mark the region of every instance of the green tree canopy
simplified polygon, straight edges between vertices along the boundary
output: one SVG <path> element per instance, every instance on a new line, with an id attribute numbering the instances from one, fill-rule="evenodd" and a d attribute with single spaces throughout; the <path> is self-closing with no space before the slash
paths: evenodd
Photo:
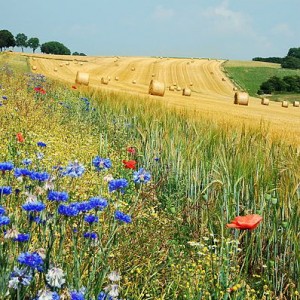
<path id="1" fill-rule="evenodd" d="M 3 48 L 14 47 L 16 45 L 14 37 L 10 31 L 6 30 L 0 30 L 0 46 L 1 52 Z"/>
<path id="2" fill-rule="evenodd" d="M 77 56 L 86 56 L 86 54 L 84 53 L 80 53 L 76 51 L 72 53 L 72 55 Z"/>
<path id="3" fill-rule="evenodd" d="M 26 47 L 27 47 L 27 36 L 23 33 L 18 33 L 15 38 L 16 42 L 16 46 L 19 47 L 21 47 L 23 53 L 23 48 Z"/>
<path id="4" fill-rule="evenodd" d="M 290 48 L 288 52 L 287 56 L 290 56 L 300 59 L 300 47 L 298 48 Z"/>
<path id="5" fill-rule="evenodd" d="M 40 46 L 39 41 L 39 39 L 35 37 L 31 38 L 30 38 L 27 43 L 28 47 L 32 48 L 33 52 L 34 54 L 35 52 L 35 50 Z"/>
<path id="6" fill-rule="evenodd" d="M 294 56 L 289 56 L 285 57 L 281 65 L 283 69 L 284 68 L 295 69 L 300 69 L 300 58 L 298 58 Z"/>
<path id="7" fill-rule="evenodd" d="M 51 42 L 47 42 L 41 45 L 41 51 L 44 53 L 49 54 L 66 55 L 70 55 L 71 53 L 71 51 L 65 46 L 61 43 L 56 41 L 49 41 Z"/>

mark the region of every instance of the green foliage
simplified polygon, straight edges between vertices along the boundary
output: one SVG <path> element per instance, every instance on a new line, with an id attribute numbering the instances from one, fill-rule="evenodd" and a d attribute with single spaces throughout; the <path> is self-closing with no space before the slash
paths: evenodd
<path id="1" fill-rule="evenodd" d="M 15 38 L 16 42 L 16 46 L 19 47 L 21 47 L 23 53 L 23 48 L 26 47 L 27 47 L 27 37 L 24 33 L 20 33 L 18 34 L 17 34 Z"/>
<path id="2" fill-rule="evenodd" d="M 79 53 L 76 51 L 72 53 L 72 55 L 77 56 L 85 56 L 87 55 L 83 53 Z"/>
<path id="3" fill-rule="evenodd" d="M 51 42 L 47 42 L 41 45 L 41 51 L 44 53 L 49 54 L 66 55 L 70 55 L 71 53 L 71 51 L 65 46 L 61 43 L 56 41 L 49 41 Z"/>
<path id="4" fill-rule="evenodd" d="M 300 47 L 298 48 L 290 48 L 288 52 L 287 56 L 291 56 L 297 58 L 299 58 L 300 60 Z"/>
<path id="5" fill-rule="evenodd" d="M 0 30 L 0 46 L 1 52 L 3 48 L 14 47 L 16 45 L 16 41 L 15 41 L 14 37 L 10 31 L 6 30 Z"/>
<path id="6" fill-rule="evenodd" d="M 34 54 L 35 52 L 35 50 L 40 46 L 39 43 L 39 39 L 35 37 L 31 38 L 30 38 L 27 43 L 28 47 L 32 48 L 33 52 Z"/>
<path id="7" fill-rule="evenodd" d="M 286 56 L 288 57 L 284 58 L 282 64 L 281 63 L 282 68 L 296 69 L 300 69 L 300 58 L 299 58 L 292 56 Z"/>
<path id="8" fill-rule="evenodd" d="M 279 57 L 269 57 L 265 58 L 261 57 L 256 57 L 251 60 L 255 61 L 259 61 L 263 62 L 276 63 L 281 64 L 283 60 L 283 58 Z"/>
<path id="9" fill-rule="evenodd" d="M 289 92 L 300 93 L 300 76 L 295 75 L 297 76 L 286 76 L 282 78 L 280 78 L 276 76 L 274 76 L 269 79 L 261 84 L 260 88 L 260 92 L 267 93 L 265 94 L 270 94 L 274 92 Z"/>

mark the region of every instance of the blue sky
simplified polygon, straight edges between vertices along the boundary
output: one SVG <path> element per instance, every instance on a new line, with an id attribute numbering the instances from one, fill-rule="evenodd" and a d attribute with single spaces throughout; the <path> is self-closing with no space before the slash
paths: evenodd
<path id="1" fill-rule="evenodd" d="M 250 60 L 254 57 L 285 56 L 290 47 L 300 47 L 300 0 L 213 0 L 209 1 L 195 0 L 178 1 L 138 0 L 84 0 L 80 1 L 68 0 L 14 0 L 6 1 L 2 0 L 0 6 L 1 15 L 0 28 L 10 30 L 14 36 L 18 33 L 24 33 L 29 37 L 38 37 L 41 43 L 52 41 L 60 41 L 72 51 L 84 52 L 88 55 L 96 55 L 156 56 L 205 57 Z"/>

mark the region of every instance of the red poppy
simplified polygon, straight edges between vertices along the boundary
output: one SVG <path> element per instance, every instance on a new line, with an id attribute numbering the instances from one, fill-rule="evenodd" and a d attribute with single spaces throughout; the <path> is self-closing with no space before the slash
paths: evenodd
<path id="1" fill-rule="evenodd" d="M 135 154 L 136 153 L 136 149 L 133 147 L 128 147 L 127 149 L 127 153 L 128 152 L 132 154 Z"/>
<path id="2" fill-rule="evenodd" d="M 46 92 L 43 88 L 39 87 L 35 87 L 34 90 L 38 93 L 42 94 L 46 94 Z"/>
<path id="3" fill-rule="evenodd" d="M 262 220 L 263 219 L 260 215 L 254 214 L 251 215 L 241 216 L 234 217 L 236 218 L 230 222 L 232 223 L 226 225 L 228 226 L 226 227 L 239 229 L 246 230 L 244 229 L 252 230 L 256 228 Z"/>
<path id="4" fill-rule="evenodd" d="M 72 89 L 76 89 L 78 88 L 74 85 L 72 85 Z"/>
<path id="5" fill-rule="evenodd" d="M 123 160 L 124 167 L 130 169 L 135 169 L 136 167 L 136 163 L 138 163 L 134 160 L 128 160 L 130 161 Z"/>
<path id="6" fill-rule="evenodd" d="M 17 137 L 18 142 L 23 143 L 25 140 L 21 132 L 20 132 L 16 134 L 16 139 Z"/>

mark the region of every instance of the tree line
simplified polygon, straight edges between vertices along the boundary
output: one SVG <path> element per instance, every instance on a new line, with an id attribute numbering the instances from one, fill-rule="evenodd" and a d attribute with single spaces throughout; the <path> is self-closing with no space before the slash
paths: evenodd
<path id="1" fill-rule="evenodd" d="M 11 32 L 7 30 L 0 30 L 0 52 L 11 47 L 13 48 L 16 46 L 21 48 L 22 52 L 24 52 L 24 48 L 31 48 L 33 53 L 40 47 L 41 53 L 52 54 L 67 55 L 71 55 L 71 50 L 63 44 L 59 42 L 55 41 L 51 41 L 41 44 L 37 37 L 33 37 L 29 38 L 23 33 L 18 33 L 15 37 Z M 85 56 L 85 53 L 73 52 L 72 55 L 76 55 Z"/>
<path id="2" fill-rule="evenodd" d="M 265 58 L 261 57 L 256 57 L 251 60 L 255 61 L 259 61 L 266 62 L 277 63 L 281 64 L 282 69 L 283 68 L 296 69 L 300 69 L 300 47 L 298 48 L 294 47 L 296 48 L 290 48 L 286 56 L 282 58 L 280 57 L 269 57 Z"/>
<path id="3" fill-rule="evenodd" d="M 270 78 L 266 81 L 262 83 L 259 90 L 258 89 L 258 94 L 270 94 L 274 92 L 283 92 L 300 93 L 300 76 L 296 75 L 292 75 L 290 76 L 286 76 L 282 78 L 275 76 L 274 76 Z"/>

